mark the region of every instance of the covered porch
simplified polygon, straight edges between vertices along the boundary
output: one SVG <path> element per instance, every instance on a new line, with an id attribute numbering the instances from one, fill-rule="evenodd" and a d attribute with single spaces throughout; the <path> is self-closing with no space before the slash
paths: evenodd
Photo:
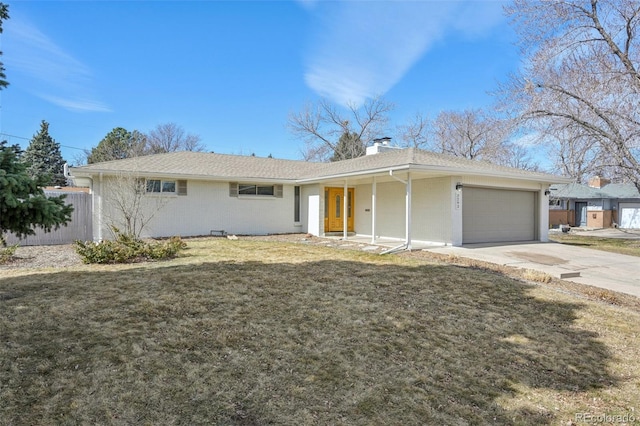
<path id="1" fill-rule="evenodd" d="M 412 170 L 405 166 L 377 172 L 342 178 L 334 177 L 317 180 L 317 202 L 310 204 L 309 233 L 330 238 L 338 238 L 358 244 L 370 244 L 389 248 L 416 249 L 462 243 L 461 226 L 462 217 L 460 177 L 430 171 Z M 319 224 L 313 233 L 315 223 Z"/>

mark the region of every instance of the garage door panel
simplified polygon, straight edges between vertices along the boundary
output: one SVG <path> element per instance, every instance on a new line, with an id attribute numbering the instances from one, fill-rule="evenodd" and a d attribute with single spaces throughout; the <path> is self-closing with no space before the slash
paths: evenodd
<path id="1" fill-rule="evenodd" d="M 523 241 L 530 241 L 535 239 L 535 193 L 528 191 L 516 191 L 481 188 L 472 188 L 464 187 L 463 192 L 463 243 L 498 242 Z"/>
<path id="2" fill-rule="evenodd" d="M 640 229 L 640 203 L 620 203 L 619 208 L 619 227 L 627 229 Z"/>

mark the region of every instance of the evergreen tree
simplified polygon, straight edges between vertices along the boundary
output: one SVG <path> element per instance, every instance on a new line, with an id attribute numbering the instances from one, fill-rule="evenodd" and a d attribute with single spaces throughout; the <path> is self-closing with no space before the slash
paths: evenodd
<path id="1" fill-rule="evenodd" d="M 34 228 L 39 227 L 48 232 L 70 222 L 73 207 L 64 203 L 64 195 L 56 197 L 46 197 L 41 187 L 47 184 L 42 177 L 31 177 L 27 171 L 27 166 L 20 157 L 21 153 L 19 145 L 7 146 L 7 141 L 1 141 L 0 146 L 0 245 L 6 247 L 4 232 L 11 232 L 20 237 L 35 234 Z M 8 19 L 8 5 L 0 2 L 0 34 L 2 30 L 2 21 Z M 4 67 L 0 61 L 0 90 L 6 87 L 9 83 L 5 80 Z"/>
<path id="2" fill-rule="evenodd" d="M 49 124 L 43 120 L 39 132 L 33 136 L 27 149 L 22 157 L 22 161 L 27 165 L 27 171 L 30 177 L 37 180 L 41 180 L 48 185 L 61 186 L 66 186 L 66 179 L 63 171 L 65 162 L 60 151 L 60 146 L 48 133 Z"/>
<path id="3" fill-rule="evenodd" d="M 350 132 L 346 131 L 341 136 L 335 147 L 333 155 L 330 159 L 331 162 L 339 161 L 363 156 L 366 152 L 366 147 L 365 145 L 355 132 Z"/>
<path id="4" fill-rule="evenodd" d="M 20 237 L 35 234 L 34 228 L 39 227 L 48 232 L 68 223 L 71 219 L 73 207 L 64 203 L 64 195 L 56 197 L 46 197 L 41 187 L 47 183 L 41 178 L 33 178 L 28 174 L 26 164 L 20 159 L 21 151 L 17 145 L 7 146 L 7 141 L 1 141 L 0 146 L 0 243 L 5 246 L 4 232 L 11 232 Z"/>
<path id="5" fill-rule="evenodd" d="M 5 20 L 9 19 L 8 9 L 9 5 L 0 2 L 0 34 L 3 32 L 2 23 Z M 6 79 L 5 70 L 4 66 L 2 62 L 0 62 L 0 90 L 10 85 Z M 2 52 L 0 52 L 0 55 L 2 55 Z"/>
<path id="6" fill-rule="evenodd" d="M 144 135 L 137 131 L 130 132 L 122 127 L 115 128 L 103 138 L 97 146 L 91 149 L 87 156 L 87 160 L 88 164 L 123 159 L 143 155 L 145 150 L 146 143 L 146 139 Z"/>

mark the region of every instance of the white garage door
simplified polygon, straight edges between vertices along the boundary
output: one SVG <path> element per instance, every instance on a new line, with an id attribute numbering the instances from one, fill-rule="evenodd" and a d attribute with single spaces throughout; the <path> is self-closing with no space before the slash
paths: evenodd
<path id="1" fill-rule="evenodd" d="M 629 229 L 640 229 L 640 204 L 636 203 L 620 203 L 619 208 L 619 227 Z"/>
<path id="2" fill-rule="evenodd" d="M 463 219 L 463 243 L 500 242 L 531 241 L 535 239 L 536 232 L 536 201 L 534 192 L 526 191 L 518 191 L 464 187 L 462 191 Z"/>

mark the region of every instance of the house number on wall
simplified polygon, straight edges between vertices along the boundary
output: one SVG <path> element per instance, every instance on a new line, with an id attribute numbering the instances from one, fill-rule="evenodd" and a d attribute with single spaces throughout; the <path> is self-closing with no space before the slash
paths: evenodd
<path id="1" fill-rule="evenodd" d="M 461 201 L 461 194 L 457 191 L 456 190 L 455 197 L 455 210 L 459 210 L 460 209 Z"/>

